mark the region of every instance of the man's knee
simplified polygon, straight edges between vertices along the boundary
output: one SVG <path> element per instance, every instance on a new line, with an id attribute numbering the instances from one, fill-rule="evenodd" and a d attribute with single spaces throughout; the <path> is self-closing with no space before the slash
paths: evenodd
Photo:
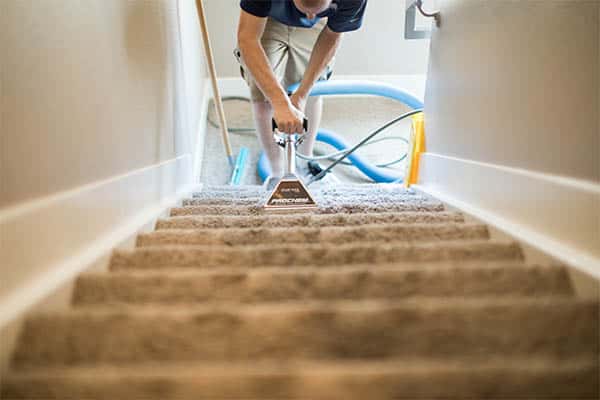
<path id="1" fill-rule="evenodd" d="M 310 96 L 307 100 L 307 106 L 316 105 L 322 104 L 323 100 L 322 96 Z"/>
<path id="2" fill-rule="evenodd" d="M 251 99 L 251 104 L 255 110 L 256 109 L 263 111 L 271 111 L 271 103 L 266 99 Z"/>

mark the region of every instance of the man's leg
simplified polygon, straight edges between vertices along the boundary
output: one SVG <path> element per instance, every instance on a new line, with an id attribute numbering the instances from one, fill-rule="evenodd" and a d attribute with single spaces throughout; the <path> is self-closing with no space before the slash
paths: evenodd
<path id="1" fill-rule="evenodd" d="M 317 133 L 319 127 L 322 119 L 323 101 L 321 96 L 317 96 L 313 97 L 309 97 L 306 104 L 305 115 L 308 120 L 308 130 L 302 143 L 298 147 L 298 153 L 309 156 L 313 156 L 313 151 Z M 305 165 L 307 163 L 302 161 L 301 165 Z"/>
<path id="2" fill-rule="evenodd" d="M 315 96 L 308 99 L 305 110 L 305 115 L 309 122 L 307 132 L 303 142 L 298 146 L 298 153 L 312 157 L 317 134 L 322 118 L 323 104 L 323 100 L 321 96 Z M 313 178 L 310 174 L 307 161 L 303 160 L 298 160 L 298 168 L 300 172 L 306 178 Z M 318 183 L 334 184 L 340 181 L 332 175 L 327 175 L 315 184 L 320 184 Z"/>
<path id="3" fill-rule="evenodd" d="M 290 48 L 287 66 L 284 76 L 284 81 L 285 85 L 293 84 L 302 80 L 308 66 L 312 52 L 320 34 L 327 24 L 327 19 L 322 19 L 309 29 L 292 29 L 290 37 Z M 308 120 L 308 129 L 303 142 L 298 148 L 298 153 L 309 156 L 313 156 L 313 149 L 315 144 L 317 132 L 321 122 L 323 106 L 323 99 L 319 96 L 314 97 L 308 97 L 304 112 L 305 116 Z M 298 166 L 307 172 L 307 162 L 299 159 Z M 328 67 L 328 71 L 332 70 L 333 62 Z M 320 79 L 326 79 L 326 72 Z"/>
<path id="4" fill-rule="evenodd" d="M 249 70 L 246 67 L 240 52 L 236 49 L 235 55 L 241 67 L 242 76 L 248 84 L 250 89 L 250 95 L 257 134 L 261 146 L 270 164 L 272 177 L 282 177 L 284 173 L 284 152 L 282 148 L 276 144 L 273 137 L 272 126 L 273 109 L 271 105 L 257 85 Z M 285 42 L 288 36 L 288 27 L 272 18 L 268 18 L 263 35 L 261 39 L 261 43 L 276 77 L 280 80 L 284 73 L 287 64 L 288 52 L 287 46 Z"/>
<path id="5" fill-rule="evenodd" d="M 271 177 L 282 177 L 284 172 L 284 153 L 282 148 L 274 141 L 272 129 L 272 123 L 273 111 L 270 103 L 266 100 L 253 100 L 252 103 L 253 112 L 258 138 L 271 167 Z"/>

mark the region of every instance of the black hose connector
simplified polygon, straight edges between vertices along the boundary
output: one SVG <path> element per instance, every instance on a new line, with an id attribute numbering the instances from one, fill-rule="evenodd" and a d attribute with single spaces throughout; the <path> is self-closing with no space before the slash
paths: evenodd
<path id="1" fill-rule="evenodd" d="M 307 132 L 308 130 L 308 121 L 305 117 L 303 120 L 303 126 L 304 132 Z M 274 118 L 272 120 L 272 130 L 273 132 L 278 129 L 277 123 L 276 122 Z"/>

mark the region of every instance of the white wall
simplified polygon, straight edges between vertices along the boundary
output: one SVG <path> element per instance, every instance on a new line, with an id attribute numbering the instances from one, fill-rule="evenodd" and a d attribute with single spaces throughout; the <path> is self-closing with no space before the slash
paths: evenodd
<path id="1" fill-rule="evenodd" d="M 426 74 L 429 40 L 404 40 L 404 0 L 369 0 L 363 27 L 359 31 L 346 34 L 337 58 L 335 73 L 339 75 L 419 75 Z M 239 0 L 205 0 L 205 6 L 219 77 L 239 77 L 239 69 L 232 53 L 236 43 L 237 25 L 240 11 Z"/>
<path id="2" fill-rule="evenodd" d="M 598 181 L 600 177 L 598 166 L 600 142 L 598 135 L 598 86 L 600 66 L 598 60 L 598 2 L 593 0 L 514 1 L 499 0 L 446 0 L 441 3 L 445 22 L 432 44 L 427 103 L 428 115 L 428 151 L 470 159 Z"/>
<path id="3" fill-rule="evenodd" d="M 177 6 L 175 1 L 69 0 L 47 0 L 41 1 L 3 0 L 0 27 L 3 91 L 1 152 L 3 164 L 0 174 L 4 189 L 0 201 L 1 207 L 74 187 L 169 159 L 184 154 L 191 131 L 186 131 L 185 111 L 179 102 L 177 94 L 182 92 L 181 54 L 178 44 Z M 188 105 L 197 109 L 197 101 Z M 202 69 L 197 63 L 192 67 Z"/>
<path id="4" fill-rule="evenodd" d="M 194 187 L 192 172 L 197 139 L 204 128 L 207 80 L 194 0 L 1 0 L 0 5 L 0 63 L 2 96 L 0 104 L 1 137 L 0 198 L 0 329 L 42 298 L 64 284 L 150 221 Z"/>
<path id="5" fill-rule="evenodd" d="M 600 91 L 600 2 L 593 0 L 518 1 L 514 0 L 444 0 L 439 2 L 443 22 L 432 38 L 426 101 L 427 154 L 423 157 L 424 164 L 421 185 L 432 193 L 471 209 L 565 261 L 570 262 L 600 277 Z"/>

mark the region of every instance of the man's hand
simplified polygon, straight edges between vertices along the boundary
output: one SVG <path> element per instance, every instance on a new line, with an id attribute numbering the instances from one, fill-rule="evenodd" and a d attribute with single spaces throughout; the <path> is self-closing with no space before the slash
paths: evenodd
<path id="1" fill-rule="evenodd" d="M 274 112 L 274 118 L 279 131 L 283 133 L 293 134 L 294 133 L 304 133 L 303 125 L 304 113 L 299 108 L 295 106 L 291 100 L 286 98 L 284 102 L 272 104 Z"/>

